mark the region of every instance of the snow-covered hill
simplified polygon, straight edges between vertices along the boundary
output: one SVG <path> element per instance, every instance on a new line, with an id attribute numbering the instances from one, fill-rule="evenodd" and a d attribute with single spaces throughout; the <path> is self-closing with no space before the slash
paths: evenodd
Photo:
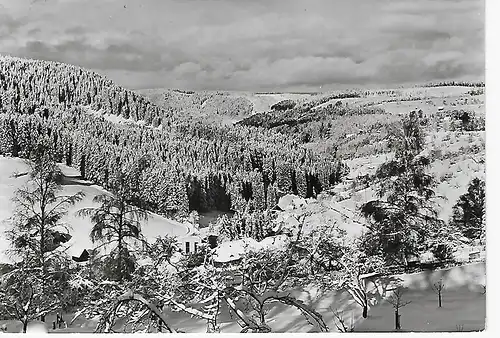
<path id="1" fill-rule="evenodd" d="M 80 209 L 85 207 L 98 206 L 91 201 L 97 195 L 106 191 L 100 187 L 89 182 L 78 180 L 79 172 L 72 168 L 62 165 L 61 168 L 66 176 L 66 183 L 64 184 L 62 193 L 67 194 L 72 194 L 82 191 L 85 193 L 85 198 L 74 206 L 70 208 L 67 215 L 63 220 L 72 227 L 72 238 L 69 243 L 70 247 L 69 254 L 79 256 L 83 250 L 93 247 L 89 236 L 91 228 L 91 224 L 89 220 L 78 217 L 74 214 Z M 5 236 L 4 231 L 9 225 L 8 219 L 12 216 L 14 206 L 10 199 L 14 196 L 15 190 L 25 184 L 27 179 L 27 175 L 16 178 L 11 175 L 16 172 L 27 172 L 27 167 L 22 159 L 15 158 L 11 158 L 0 156 L 0 262 L 10 261 L 4 251 L 8 246 Z M 182 237 L 188 234 L 189 230 L 187 225 L 160 216 L 151 212 L 148 221 L 143 225 L 142 232 L 149 240 L 154 240 L 155 237 L 165 235 L 172 235 Z"/>

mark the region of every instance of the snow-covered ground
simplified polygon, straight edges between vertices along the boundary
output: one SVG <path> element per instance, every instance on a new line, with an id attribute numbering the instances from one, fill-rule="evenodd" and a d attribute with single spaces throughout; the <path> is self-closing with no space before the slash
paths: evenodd
<path id="1" fill-rule="evenodd" d="M 445 221 L 449 220 L 453 207 L 461 195 L 467 192 L 468 185 L 474 178 L 485 179 L 486 173 L 485 160 L 486 156 L 485 147 L 485 139 L 486 135 L 484 131 L 469 132 L 447 131 L 440 130 L 429 132 L 427 138 L 426 153 L 433 151 L 441 155 L 431 155 L 432 162 L 427 172 L 433 174 L 437 182 L 436 193 L 440 198 L 436 200 L 440 218 Z M 336 223 L 351 235 L 355 236 L 360 234 L 363 230 L 364 221 L 360 215 L 359 210 L 362 204 L 376 197 L 373 184 L 367 187 L 359 186 L 352 187 L 352 183 L 358 176 L 373 175 L 379 166 L 394 156 L 390 153 L 355 158 L 344 161 L 349 168 L 349 173 L 342 183 L 330 190 L 331 195 L 324 193 L 316 200 L 312 199 L 303 207 L 287 211 L 280 217 L 285 218 L 292 216 L 297 217 L 307 212 L 313 213 L 306 218 L 306 223 L 312 226 L 321 222 Z"/>
<path id="2" fill-rule="evenodd" d="M 400 309 L 402 331 L 476 331 L 485 329 L 486 313 L 486 295 L 483 287 L 486 283 L 485 263 L 480 263 L 456 267 L 451 269 L 407 275 L 401 275 L 405 289 L 403 300 L 412 302 Z M 356 324 L 356 332 L 393 331 L 395 319 L 393 306 L 385 301 L 372 309 L 368 318 Z M 438 308 L 438 297 L 431 286 L 442 279 L 444 286 L 442 294 L 442 307 Z"/>
<path id="3" fill-rule="evenodd" d="M 411 275 L 396 276 L 408 288 L 407 297 L 413 302 L 401 310 L 403 330 L 429 331 L 438 330 L 476 330 L 484 328 L 485 308 L 485 296 L 481 292 L 485 274 L 484 263 L 450 269 L 448 272 L 429 272 Z M 313 304 L 315 309 L 321 313 L 329 327 L 334 330 L 332 309 L 342 310 L 347 323 L 352 319 L 356 324 L 356 331 L 390 331 L 393 327 L 393 312 L 389 304 L 380 301 L 387 295 L 386 280 L 372 283 L 372 306 L 369 317 L 364 321 L 361 317 L 361 309 L 345 291 L 320 291 L 317 287 L 307 286 L 290 292 L 308 304 Z M 77 255 L 85 248 L 92 247 L 89 237 L 90 221 L 78 218 L 73 214 L 80 208 L 93 205 L 92 198 L 103 191 L 99 186 L 79 184 L 77 179 L 64 186 L 63 193 L 75 193 L 82 190 L 86 193 L 85 199 L 71 209 L 65 219 L 73 227 L 73 237 L 70 242 L 70 254 Z M 0 220 L 5 220 L 11 215 L 13 206 L 10 201 L 15 189 L 26 181 L 27 176 L 13 178 L 12 173 L 25 171 L 26 167 L 21 159 L 0 157 Z M 295 308 L 279 304 L 272 306 L 268 314 L 268 321 L 274 332 L 310 332 L 314 330 Z M 190 230 L 186 225 L 152 214 L 150 220 L 143 227 L 144 234 L 150 239 L 163 234 L 183 236 Z M 169 315 L 173 326 L 188 332 L 205 332 L 206 322 L 178 313 Z M 443 295 L 444 305 L 440 310 L 436 305 L 436 297 L 431 287 L 433 282 L 440 278 L 445 280 L 446 288 Z M 92 332 L 94 324 L 79 319 L 66 332 Z M 224 332 L 238 332 L 240 327 L 225 313 L 221 318 L 221 324 Z M 270 243 L 251 243 L 256 249 L 271 246 L 279 246 L 280 240 L 269 238 Z M 2 253 L 8 243 L 0 236 L 0 261 L 8 260 Z M 69 177 L 75 177 L 79 174 L 74 169 L 62 166 L 64 173 Z M 322 203 L 330 203 L 327 199 L 302 206 L 309 208 L 313 205 L 322 209 Z M 17 330 L 18 324 L 14 322 L 9 322 L 10 332 Z M 220 249 L 222 261 L 224 255 L 231 254 L 231 250 Z M 318 221 L 326 216 L 322 214 L 317 214 L 310 217 L 317 217 Z M 1 222 L 0 230 L 6 229 L 7 223 Z M 288 213 L 299 211 L 295 208 Z M 234 250 L 233 255 L 240 253 Z"/>
<path id="4" fill-rule="evenodd" d="M 385 300 L 395 285 L 401 284 L 406 290 L 404 300 L 411 300 L 410 304 L 401 309 L 402 329 L 406 331 L 466 331 L 481 330 L 485 328 L 486 306 L 486 296 L 483 292 L 485 283 L 485 263 L 476 263 L 444 270 L 432 271 L 376 279 L 368 284 L 370 307 L 367 320 L 361 317 L 362 310 L 346 291 L 322 291 L 312 285 L 290 291 L 292 295 L 297 297 L 321 313 L 325 322 L 331 331 L 335 331 L 333 310 L 340 310 L 348 326 L 352 320 L 356 332 L 365 331 L 394 331 L 394 313 L 392 307 Z M 270 306 L 266 320 L 275 332 L 315 332 L 315 328 L 310 325 L 296 309 L 282 304 Z M 167 313 L 171 326 L 189 333 L 206 333 L 206 322 L 182 313 Z M 78 319 L 67 329 L 60 330 L 56 332 L 93 332 L 96 323 Z M 239 332 L 240 328 L 228 314 L 226 310 L 223 311 L 219 321 L 223 332 Z M 437 308 L 437 297 L 431 286 L 440 279 L 444 281 L 445 288 L 443 292 L 443 308 Z M 21 324 L 14 321 L 0 321 L 0 325 L 7 324 L 8 332 L 19 332 Z M 51 323 L 55 316 L 47 316 L 47 324 Z M 72 314 L 65 314 L 66 320 L 72 318 Z"/>
<path id="5" fill-rule="evenodd" d="M 70 255 L 79 256 L 84 249 L 92 248 L 92 244 L 89 236 L 91 228 L 91 222 L 87 219 L 77 217 L 75 214 L 79 209 L 87 207 L 98 206 L 91 201 L 95 196 L 104 192 L 102 188 L 96 185 L 86 185 L 90 183 L 73 179 L 80 175 L 75 169 L 61 165 L 64 174 L 69 178 L 63 188 L 62 194 L 72 194 L 82 191 L 85 193 L 85 198 L 69 209 L 67 215 L 63 220 L 72 227 L 72 238 L 69 242 L 70 247 L 68 252 Z M 0 262 L 9 262 L 10 260 L 4 252 L 8 247 L 4 232 L 9 226 L 8 220 L 12 215 L 14 206 L 10 199 L 14 196 L 15 190 L 25 184 L 28 178 L 26 175 L 16 178 L 12 177 L 13 172 L 27 172 L 27 167 L 22 159 L 14 158 L 9 158 L 0 156 Z M 182 237 L 188 234 L 190 228 L 186 225 L 151 213 L 148 221 L 143 225 L 142 232 L 149 240 L 153 240 L 158 236 L 167 235 L 178 236 Z"/>

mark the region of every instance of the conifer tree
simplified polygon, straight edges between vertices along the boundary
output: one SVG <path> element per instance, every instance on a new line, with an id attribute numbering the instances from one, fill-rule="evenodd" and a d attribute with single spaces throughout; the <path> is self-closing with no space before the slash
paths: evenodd
<path id="1" fill-rule="evenodd" d="M 6 234 L 12 247 L 7 251 L 17 263 L 12 271 L 2 277 L 0 281 L 1 286 L 1 302 L 0 307 L 23 323 L 24 333 L 29 322 L 45 315 L 61 306 L 62 299 L 63 285 L 57 284 L 57 276 L 68 272 L 60 269 L 67 258 L 63 250 L 64 244 L 70 240 L 69 227 L 61 220 L 67 212 L 68 207 L 80 201 L 83 196 L 81 192 L 71 195 L 64 195 L 60 193 L 63 176 L 54 159 L 53 152 L 46 139 L 41 139 L 30 154 L 30 159 L 27 163 L 29 170 L 29 179 L 26 185 L 15 192 L 14 202 L 16 206 L 10 227 Z"/>
<path id="2" fill-rule="evenodd" d="M 458 201 L 453 208 L 453 212 L 450 223 L 458 228 L 464 236 L 470 239 L 476 239 L 481 240 L 485 232 L 485 197 L 485 182 L 475 177 L 469 184 L 467 192 L 459 197 Z"/>
<path id="3" fill-rule="evenodd" d="M 141 223 L 149 218 L 147 213 L 139 207 L 134 206 L 129 203 L 133 200 L 133 193 L 130 188 L 126 183 L 125 175 L 122 173 L 118 179 L 118 185 L 112 190 L 113 194 L 103 194 L 95 196 L 92 202 L 100 204 L 100 207 L 83 208 L 78 211 L 78 215 L 82 217 L 89 217 L 93 225 L 90 235 L 92 242 L 107 246 L 112 248 L 111 252 L 108 258 L 109 265 L 111 269 L 109 278 L 121 282 L 131 278 L 131 275 L 135 268 L 135 258 L 133 252 L 133 245 L 144 241 L 141 232 Z"/>
<path id="4" fill-rule="evenodd" d="M 396 131 L 391 139 L 391 148 L 395 152 L 394 159 L 390 160 L 382 165 L 377 169 L 376 176 L 378 180 L 377 198 L 362 205 L 361 212 L 370 222 L 367 234 L 372 252 L 370 254 L 380 251 L 387 261 L 407 264 L 407 256 L 418 253 L 423 247 L 425 239 L 438 229 L 443 222 L 437 218 L 436 206 L 434 202 L 436 195 L 434 190 L 436 183 L 432 175 L 426 172 L 430 162 L 428 158 L 422 154 L 424 147 L 424 135 L 419 123 L 419 119 L 416 113 L 412 111 L 403 121 L 401 129 Z"/>

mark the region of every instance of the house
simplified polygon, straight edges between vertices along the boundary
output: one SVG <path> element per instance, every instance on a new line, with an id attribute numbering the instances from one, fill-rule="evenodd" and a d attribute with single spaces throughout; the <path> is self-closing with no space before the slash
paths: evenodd
<path id="1" fill-rule="evenodd" d="M 181 249 L 183 253 L 188 254 L 197 252 L 200 245 L 202 241 L 202 238 L 198 235 L 193 234 L 189 234 L 187 235 L 178 239 L 178 240 L 181 245 Z"/>

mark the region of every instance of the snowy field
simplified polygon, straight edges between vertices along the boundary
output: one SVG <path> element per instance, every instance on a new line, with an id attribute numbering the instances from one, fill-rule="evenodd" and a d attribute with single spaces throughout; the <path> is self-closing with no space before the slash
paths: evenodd
<path id="1" fill-rule="evenodd" d="M 89 184 L 88 182 L 78 180 L 79 173 L 72 168 L 61 165 L 63 172 L 66 176 L 66 181 L 63 187 L 62 194 L 74 194 L 82 190 L 85 194 L 85 198 L 69 209 L 64 221 L 72 227 L 72 238 L 69 242 L 70 247 L 68 251 L 70 255 L 79 256 L 84 249 L 92 248 L 92 244 L 89 237 L 91 225 L 88 219 L 77 217 L 75 214 L 79 209 L 94 206 L 98 206 L 91 201 L 95 196 L 104 192 L 104 190 L 98 186 Z M 10 199 L 14 196 L 14 191 L 27 182 L 27 175 L 16 178 L 12 177 L 13 173 L 17 172 L 21 173 L 27 171 L 27 167 L 21 159 L 0 156 L 0 262 L 8 262 L 11 260 L 5 255 L 4 250 L 8 248 L 8 244 L 5 239 L 4 231 L 8 228 L 9 224 L 8 220 L 12 215 L 14 206 Z M 183 236 L 187 234 L 190 229 L 186 225 L 167 219 L 155 214 L 150 213 L 150 218 L 143 226 L 142 231 L 148 240 L 154 240 L 157 236 L 168 235 Z"/>
<path id="2" fill-rule="evenodd" d="M 485 263 L 478 263 L 442 270 L 397 276 L 402 279 L 405 290 L 403 299 L 412 303 L 400 308 L 402 331 L 466 331 L 466 332 L 483 330 L 485 326 L 486 310 L 486 295 L 483 287 L 486 283 Z M 394 310 L 388 302 L 384 301 L 370 311 L 369 317 L 358 324 L 355 331 L 394 331 Z M 438 297 L 432 286 L 441 279 L 443 280 L 444 286 L 442 293 L 442 307 L 438 308 Z"/>
<path id="3" fill-rule="evenodd" d="M 346 292 L 319 292 L 317 288 L 312 287 L 290 291 L 308 304 L 312 304 L 317 311 L 321 313 L 331 331 L 336 331 L 332 310 L 336 309 L 342 311 L 346 324 L 354 323 L 355 332 L 386 331 L 394 331 L 394 312 L 391 306 L 386 300 L 395 284 L 401 283 L 405 289 L 404 299 L 412 302 L 400 310 L 402 327 L 402 331 L 476 331 L 485 329 L 486 305 L 486 295 L 482 293 L 485 282 L 485 263 L 478 263 L 437 271 L 395 276 L 381 279 L 368 283 L 369 297 L 371 305 L 367 320 L 361 317 L 361 309 Z M 315 328 L 308 324 L 299 312 L 293 308 L 281 304 L 270 308 L 266 318 L 274 332 L 315 332 Z M 196 319 L 182 313 L 167 313 L 171 326 L 188 333 L 206 333 L 206 323 L 202 320 Z M 92 332 L 96 324 L 79 317 L 69 328 L 55 331 L 77 333 Z M 224 310 L 220 318 L 222 332 L 239 332 L 239 327 Z M 445 287 L 443 293 L 443 307 L 438 309 L 437 297 L 431 286 L 440 279 L 443 280 Z M 0 325 L 7 324 L 8 332 L 20 332 L 21 324 L 14 321 L 0 321 Z M 65 320 L 70 321 L 73 314 L 65 314 Z M 47 316 L 47 322 L 51 323 L 55 316 Z"/>

